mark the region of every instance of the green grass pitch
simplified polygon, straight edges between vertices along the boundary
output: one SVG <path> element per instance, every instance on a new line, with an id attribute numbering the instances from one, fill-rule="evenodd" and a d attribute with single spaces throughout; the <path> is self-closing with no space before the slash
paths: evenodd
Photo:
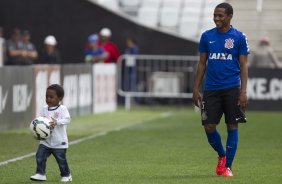
<path id="1" fill-rule="evenodd" d="M 227 178 L 216 176 L 215 171 L 217 156 L 208 143 L 200 122 L 199 112 L 186 108 L 181 109 L 171 108 L 162 109 L 150 108 L 137 108 L 128 112 L 120 109 L 116 112 L 74 118 L 68 128 L 70 142 L 87 137 L 92 136 L 92 138 L 70 146 L 67 155 L 73 178 L 73 183 L 80 184 L 176 184 L 180 183 L 218 184 L 224 183 L 237 184 L 277 184 L 282 183 L 282 128 L 281 113 L 261 112 L 247 112 L 248 123 L 239 125 L 239 143 L 236 157 L 233 166 L 234 178 Z M 2 162 L 37 151 L 38 142 L 30 135 L 28 128 L 24 129 L 0 132 L 0 162 Z M 36 183 L 29 180 L 30 176 L 34 174 L 35 168 L 35 156 L 4 165 L 0 165 L 0 184 L 15 184 Z M 59 169 L 52 155 L 47 161 L 47 179 L 46 184 L 60 183 Z M 223 121 L 219 126 L 224 145 L 226 140 L 226 128 Z"/>

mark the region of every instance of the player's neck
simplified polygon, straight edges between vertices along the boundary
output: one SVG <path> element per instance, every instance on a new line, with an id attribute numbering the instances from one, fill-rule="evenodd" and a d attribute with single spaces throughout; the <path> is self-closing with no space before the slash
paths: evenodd
<path id="1" fill-rule="evenodd" d="M 226 26 L 219 29 L 217 30 L 220 32 L 224 33 L 229 31 L 232 27 L 233 26 L 229 24 L 229 25 Z"/>

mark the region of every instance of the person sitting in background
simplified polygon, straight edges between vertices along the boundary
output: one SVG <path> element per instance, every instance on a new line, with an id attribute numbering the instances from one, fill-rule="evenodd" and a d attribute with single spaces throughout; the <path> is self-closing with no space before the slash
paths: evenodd
<path id="1" fill-rule="evenodd" d="M 29 31 L 25 30 L 21 36 L 21 34 L 19 29 L 14 29 L 11 39 L 7 41 L 7 50 L 8 58 L 7 65 L 29 65 L 34 63 L 38 56 L 38 54 L 36 50 L 34 45 L 30 42 L 30 35 Z"/>
<path id="2" fill-rule="evenodd" d="M 100 41 L 99 45 L 107 52 L 108 52 L 108 56 L 104 62 L 107 63 L 116 63 L 119 57 L 120 57 L 120 53 L 116 45 L 112 42 L 110 40 L 112 34 L 110 29 L 106 28 L 102 28 L 100 32 Z"/>
<path id="3" fill-rule="evenodd" d="M 272 47 L 270 46 L 270 42 L 268 37 L 262 37 L 259 42 L 258 46 L 254 52 L 253 52 L 251 61 L 249 62 L 249 66 L 252 67 L 273 68 L 278 68 L 282 67 L 282 66 L 274 52 Z"/>
<path id="4" fill-rule="evenodd" d="M 57 48 L 56 49 L 57 42 L 56 38 L 52 35 L 48 35 L 44 40 L 44 48 L 41 54 L 40 53 L 40 58 L 38 62 L 38 63 L 45 64 L 59 64 L 61 63 L 61 59 L 60 54 Z"/>
<path id="5" fill-rule="evenodd" d="M 12 31 L 11 37 L 8 41 L 7 39 L 6 49 L 7 47 L 7 60 L 5 64 L 8 65 L 19 65 L 21 61 L 21 54 L 22 56 L 21 49 L 22 43 L 20 39 L 21 39 L 21 33 L 20 29 L 16 28 Z"/>
<path id="6" fill-rule="evenodd" d="M 88 37 L 88 42 L 89 48 L 86 48 L 85 53 L 85 62 L 88 63 L 103 63 L 108 56 L 108 54 L 104 49 L 100 47 L 98 43 L 99 39 L 98 35 L 94 34 L 93 34 Z"/>
<path id="7" fill-rule="evenodd" d="M 27 30 L 26 29 L 23 33 L 22 38 L 23 47 L 22 48 L 22 63 L 20 64 L 26 65 L 33 64 L 36 59 L 38 58 L 38 54 L 35 47 L 33 43 L 30 42 L 30 37 L 31 39 L 30 32 Z"/>

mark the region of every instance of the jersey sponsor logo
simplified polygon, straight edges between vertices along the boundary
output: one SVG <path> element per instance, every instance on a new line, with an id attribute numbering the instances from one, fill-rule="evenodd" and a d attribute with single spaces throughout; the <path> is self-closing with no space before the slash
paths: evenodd
<path id="1" fill-rule="evenodd" d="M 229 39 L 225 39 L 225 48 L 230 49 L 232 49 L 234 46 L 234 39 L 228 38 Z"/>
<path id="2" fill-rule="evenodd" d="M 217 59 L 224 60 L 232 60 L 233 58 L 232 59 L 232 54 L 224 53 L 210 53 L 209 55 L 209 59 L 212 60 L 216 59 L 219 60 Z"/>

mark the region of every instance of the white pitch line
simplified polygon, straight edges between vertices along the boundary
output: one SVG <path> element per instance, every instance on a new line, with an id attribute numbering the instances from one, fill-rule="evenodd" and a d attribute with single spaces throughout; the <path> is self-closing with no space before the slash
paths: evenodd
<path id="1" fill-rule="evenodd" d="M 18 157 L 8 160 L 1 162 L 0 161 L 0 166 L 9 164 L 10 163 L 22 160 L 33 156 L 37 153 L 34 152 L 32 153 L 30 153 L 26 155 Z"/>
<path id="2" fill-rule="evenodd" d="M 129 127 L 138 124 L 137 122 L 136 124 L 132 124 L 118 127 L 114 129 L 111 130 L 98 133 L 99 134 L 92 135 L 82 138 L 69 142 L 69 145 L 73 145 L 78 144 L 85 141 L 97 138 L 97 137 L 104 136 L 111 132 L 115 131 L 119 131 L 121 130 Z M 27 158 L 31 157 L 37 154 L 35 153 L 37 152 L 33 152 L 22 156 L 11 159 L 1 162 L 0 161 L 0 166 L 9 164 L 10 163 L 26 159 Z M 165 112 L 160 115 L 160 118 L 165 118 L 172 115 L 172 113 L 170 112 Z M 148 121 L 150 121 L 156 119 L 158 118 L 152 118 L 151 120 L 146 120 Z M 145 122 L 141 122 L 139 123 L 144 123 Z"/>
<path id="3" fill-rule="evenodd" d="M 69 145 L 73 145 L 78 144 L 85 141 L 92 139 L 94 139 L 98 137 L 103 136 L 109 133 L 110 132 L 114 131 L 112 130 L 108 130 L 110 131 L 101 132 L 97 134 L 88 136 L 83 138 L 82 138 L 69 142 Z M 29 153 L 29 154 L 18 157 L 8 160 L 1 162 L 0 161 L 0 166 L 9 164 L 10 163 L 18 161 L 34 156 L 37 153 L 35 152 L 31 153 Z"/>

